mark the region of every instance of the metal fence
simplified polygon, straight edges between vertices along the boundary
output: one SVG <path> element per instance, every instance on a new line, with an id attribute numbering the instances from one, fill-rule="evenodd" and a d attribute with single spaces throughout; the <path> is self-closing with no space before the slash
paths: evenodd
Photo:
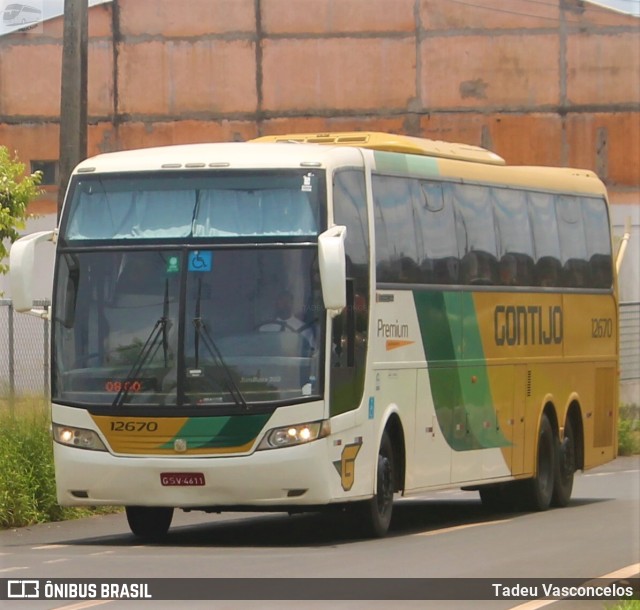
<path id="1" fill-rule="evenodd" d="M 7 395 L 11 396 L 27 394 L 49 394 L 50 380 L 50 320 L 15 313 L 10 300 L 0 298 L 0 396 Z M 34 308 L 47 309 L 51 303 L 45 300 L 34 301 Z"/>
<path id="2" fill-rule="evenodd" d="M 640 380 L 640 302 L 628 302 L 620 304 L 620 377 L 621 381 L 627 381 Z"/>
<path id="3" fill-rule="evenodd" d="M 0 298 L 0 396 L 8 394 L 12 396 L 19 394 L 49 393 L 50 381 L 50 324 L 48 320 L 15 313 L 10 300 Z M 622 383 L 640 381 L 640 302 L 620 303 L 620 379 Z M 50 304 L 49 300 L 34 301 L 35 308 L 48 308 Z"/>

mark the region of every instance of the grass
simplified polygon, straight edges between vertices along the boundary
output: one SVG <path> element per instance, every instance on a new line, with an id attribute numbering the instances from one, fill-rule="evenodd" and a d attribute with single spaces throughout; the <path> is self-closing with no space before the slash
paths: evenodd
<path id="1" fill-rule="evenodd" d="M 636 405 L 624 405 L 620 407 L 620 413 L 618 429 L 618 454 L 622 456 L 635 455 L 640 453 L 640 419 L 639 414 L 640 408 Z"/>
<path id="2" fill-rule="evenodd" d="M 613 606 L 607 606 L 605 610 L 640 610 L 640 600 L 634 600 L 629 600 L 623 601 L 618 603 Z"/>
<path id="3" fill-rule="evenodd" d="M 40 523 L 77 518 L 100 512 L 114 512 L 113 508 L 99 509 L 62 507 L 57 503 L 55 486 L 52 443 L 50 435 L 49 405 L 44 399 L 39 398 L 19 399 L 12 403 L 0 400 L 0 529 L 19 527 Z"/>

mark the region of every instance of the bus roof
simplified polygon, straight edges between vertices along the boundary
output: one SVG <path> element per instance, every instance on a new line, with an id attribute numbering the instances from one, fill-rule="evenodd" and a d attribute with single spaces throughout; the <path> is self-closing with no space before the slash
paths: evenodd
<path id="1" fill-rule="evenodd" d="M 265 136 L 252 140 L 252 142 L 313 144 L 357 147 L 381 152 L 398 153 L 405 157 L 409 155 L 416 159 L 429 157 L 438 159 L 437 177 L 453 180 L 466 180 L 533 189 L 586 193 L 606 196 L 606 188 L 593 171 L 562 167 L 532 166 L 507 166 L 505 160 L 497 154 L 483 148 L 471 145 L 438 141 L 415 137 L 377 132 L 335 132 L 333 133 L 299 133 Z M 425 166 L 416 162 L 412 167 L 414 175 L 419 175 Z"/>
<path id="2" fill-rule="evenodd" d="M 285 146 L 274 144 L 272 153 L 265 154 L 265 145 L 249 142 L 222 142 L 175 145 L 120 151 L 100 154 L 82 161 L 74 170 L 74 174 L 157 171 L 157 170 L 246 168 L 289 168 L 324 165 L 336 155 L 330 149 L 312 144 Z M 350 151 L 345 148 L 340 156 L 350 158 L 351 165 L 363 164 L 362 157 L 354 149 Z"/>
<path id="3" fill-rule="evenodd" d="M 83 161 L 73 172 L 79 174 L 211 169 L 232 169 L 329 167 L 339 165 L 362 166 L 363 158 L 358 149 L 369 150 L 377 159 L 372 162 L 378 171 L 395 170 L 424 178 L 468 181 L 533 189 L 584 193 L 606 196 L 606 188 L 593 171 L 560 167 L 530 166 L 507 166 L 502 158 L 492 152 L 476 146 L 442 142 L 408 136 L 370 132 L 336 132 L 338 133 L 293 134 L 266 136 L 246 142 L 232 142 L 174 145 L 101 154 Z M 389 164 L 382 159 L 382 155 L 388 155 Z"/>
<path id="4" fill-rule="evenodd" d="M 395 152 L 497 165 L 505 165 L 505 160 L 496 154 L 486 149 L 468 144 L 452 143 L 408 136 L 375 132 L 336 132 L 338 133 L 296 134 L 265 136 L 252 140 L 254 142 L 292 142 L 339 145 L 357 147 L 390 152 Z"/>

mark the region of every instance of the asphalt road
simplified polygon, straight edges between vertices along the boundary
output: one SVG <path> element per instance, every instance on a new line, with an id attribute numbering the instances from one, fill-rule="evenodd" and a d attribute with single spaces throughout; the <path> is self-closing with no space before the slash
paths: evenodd
<path id="1" fill-rule="evenodd" d="M 616 580 L 640 576 L 640 457 L 624 458 L 576 477 L 573 498 L 568 508 L 538 513 L 491 513 L 481 506 L 477 493 L 457 491 L 431 493 L 396 502 L 390 536 L 381 540 L 355 540 L 339 520 L 317 515 L 176 513 L 168 539 L 161 544 L 139 544 L 129 532 L 124 514 L 104 516 L 0 532 L 0 579 L 51 579 L 131 579 L 202 578 L 209 591 L 232 578 L 263 578 L 286 593 L 293 584 L 285 578 L 314 578 L 308 592 L 294 581 L 294 595 L 305 600 L 267 601 L 260 599 L 260 583 L 238 581 L 256 601 L 112 601 L 99 599 L 55 601 L 13 600 L 0 602 L 2 608 L 79 610 L 100 607 L 108 610 L 188 607 L 224 610 L 276 608 L 281 609 L 376 609 L 472 608 L 534 610 L 544 607 L 553 610 L 604 610 L 613 602 L 583 601 L 530 602 L 525 599 L 470 601 L 382 600 L 366 591 L 380 591 L 387 583 L 379 579 L 454 579 L 454 589 L 464 592 L 476 578 L 496 583 L 533 578 L 543 579 L 574 578 L 583 581 L 606 576 Z M 356 599 L 324 600 L 338 590 L 346 591 Z M 387 581 L 394 586 L 411 581 Z M 344 578 L 376 580 L 340 581 Z"/>

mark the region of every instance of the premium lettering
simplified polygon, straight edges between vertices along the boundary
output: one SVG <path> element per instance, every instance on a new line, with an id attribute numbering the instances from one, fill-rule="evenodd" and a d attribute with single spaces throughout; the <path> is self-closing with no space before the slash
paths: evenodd
<path id="1" fill-rule="evenodd" d="M 561 344 L 563 340 L 563 313 L 561 306 L 510 306 L 498 305 L 494 311 L 494 335 L 496 345 L 500 346 L 507 345 L 511 346 L 518 345 L 544 345 Z"/>
<path id="2" fill-rule="evenodd" d="M 406 324 L 400 324 L 397 319 L 394 323 L 385 323 L 382 319 L 378 319 L 377 324 L 377 337 L 394 338 L 407 338 L 409 335 L 409 326 Z"/>

